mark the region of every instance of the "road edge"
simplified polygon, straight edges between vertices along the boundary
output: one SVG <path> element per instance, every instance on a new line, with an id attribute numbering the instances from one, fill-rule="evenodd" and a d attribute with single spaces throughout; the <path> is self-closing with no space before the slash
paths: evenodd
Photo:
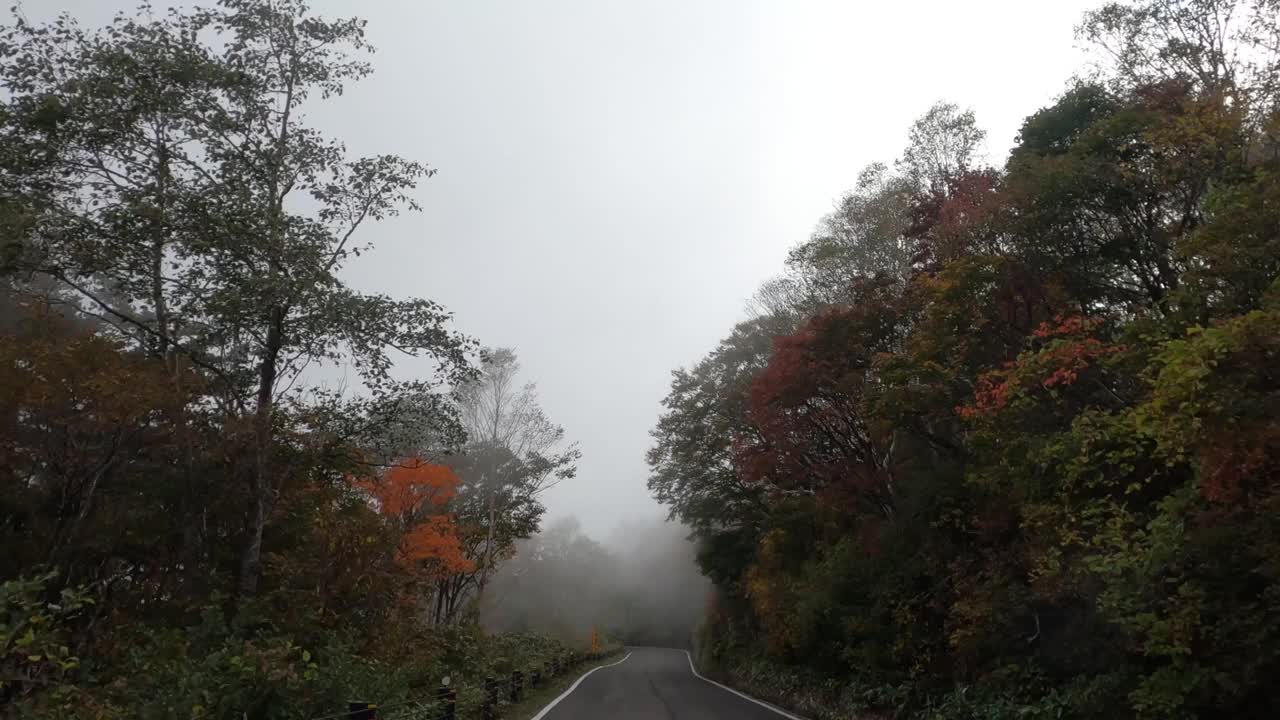
<path id="1" fill-rule="evenodd" d="M 566 690 L 554 699 L 529 720 L 541 720 L 547 714 L 560 702 L 569 695 L 589 676 L 596 671 L 601 669 L 618 665 L 625 662 L 632 654 L 629 650 L 623 658 L 615 662 L 595 667 L 589 670 L 580 677 Z"/>
<path id="2" fill-rule="evenodd" d="M 784 710 L 772 704 L 759 700 L 728 686 L 706 677 L 699 673 L 694 664 L 691 653 L 687 650 L 684 651 L 688 659 L 690 669 L 693 674 L 700 679 L 767 709 L 790 720 L 807 720 L 807 719 Z M 537 717 L 532 720 L 538 720 Z"/>

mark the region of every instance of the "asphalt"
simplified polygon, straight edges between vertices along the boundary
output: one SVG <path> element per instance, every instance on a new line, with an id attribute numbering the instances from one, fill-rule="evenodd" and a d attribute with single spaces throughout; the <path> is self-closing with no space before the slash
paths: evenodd
<path id="1" fill-rule="evenodd" d="M 651 648 L 629 648 L 630 655 L 624 662 L 594 671 L 542 716 L 540 720 L 784 720 L 787 716 L 737 695 L 695 675 L 691 668 L 688 655 L 682 650 Z"/>

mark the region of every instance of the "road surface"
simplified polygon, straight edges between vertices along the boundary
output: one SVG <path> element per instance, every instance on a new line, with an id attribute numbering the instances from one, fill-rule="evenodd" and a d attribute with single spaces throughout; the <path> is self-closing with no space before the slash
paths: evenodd
<path id="1" fill-rule="evenodd" d="M 543 720 L 784 720 L 791 716 L 735 694 L 694 674 L 687 654 L 681 650 L 653 648 L 629 648 L 630 655 L 623 662 L 593 671 L 537 718 Z"/>

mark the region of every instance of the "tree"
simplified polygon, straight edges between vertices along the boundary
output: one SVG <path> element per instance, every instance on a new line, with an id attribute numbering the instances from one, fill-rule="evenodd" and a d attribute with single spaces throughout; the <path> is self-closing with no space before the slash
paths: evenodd
<path id="1" fill-rule="evenodd" d="M 527 539 L 519 541 L 513 558 L 498 570 L 492 582 L 492 601 L 482 608 L 481 618 L 486 627 L 503 630 L 543 632 L 586 644 L 593 630 L 631 644 L 678 645 L 687 643 L 706 602 L 707 582 L 699 573 L 693 555 L 695 546 L 688 540 L 686 527 L 659 520 L 621 525 L 604 545 L 588 536 L 575 517 L 559 520 Z M 660 584 L 653 581 L 658 575 L 667 579 Z"/>
<path id="2" fill-rule="evenodd" d="M 737 442 L 734 463 L 747 483 L 760 484 L 777 497 L 793 494 L 813 495 L 843 505 L 869 505 L 873 512 L 891 518 L 895 502 L 893 436 L 882 434 L 871 417 L 871 398 L 877 384 L 876 359 L 896 349 L 902 337 L 890 283 L 868 283 L 861 287 L 857 304 L 848 308 L 834 308 L 821 313 L 793 335 L 776 338 L 768 366 L 753 379 L 747 417 L 756 431 Z"/>
<path id="3" fill-rule="evenodd" d="M 619 559 L 585 534 L 576 518 L 566 518 L 517 543 L 511 560 L 498 569 L 492 580 L 492 601 L 482 608 L 482 620 L 489 628 L 521 631 L 540 631 L 579 642 L 588 641 L 592 626 L 608 627 L 614 619 L 610 614 L 617 601 L 614 568 Z"/>
<path id="4" fill-rule="evenodd" d="M 1260 147 L 1264 159 L 1251 165 L 1240 183 L 1213 188 L 1206 199 L 1208 222 L 1180 239 L 1176 254 L 1187 266 L 1178 300 L 1189 316 L 1205 325 L 1213 319 L 1241 314 L 1274 303 L 1278 289 L 1274 283 L 1280 272 L 1280 198 L 1280 155 L 1274 142 Z"/>
<path id="5" fill-rule="evenodd" d="M 80 308 L 101 318 L 133 346 L 165 360 L 172 374 L 197 366 L 214 381 L 210 391 L 225 418 L 247 418 L 253 427 L 247 518 L 239 571 L 239 592 L 247 597 L 257 592 L 262 541 L 281 468 L 274 451 L 282 405 L 312 363 L 352 360 L 368 390 L 377 395 L 422 394 L 441 383 L 457 383 L 469 378 L 468 341 L 446 327 L 449 316 L 436 303 L 355 292 L 338 277 L 343 263 L 363 250 L 357 233 L 365 224 L 416 206 L 409 193 L 430 169 L 391 155 L 348 160 L 343 147 L 304 125 L 303 106 L 312 97 L 326 98 L 369 72 L 368 65 L 346 53 L 366 49 L 362 21 L 316 19 L 299 0 L 278 3 L 226 0 L 217 9 L 174 10 L 162 16 L 118 17 L 108 29 L 89 33 L 65 15 L 48 26 L 33 26 L 19 17 L 0 42 L 0 78 L 9 94 L 1 118 L 5 142 L 29 152 L 5 154 L 4 192 L 38 207 L 22 267 L 53 278 L 77 295 Z M 425 354 L 439 360 L 437 378 L 397 384 L 390 376 L 391 353 Z M 207 44 L 210 31 L 224 40 Z"/>
<path id="6" fill-rule="evenodd" d="M 1148 718 L 1272 717 L 1280 699 L 1266 679 L 1280 667 L 1276 549 L 1277 450 L 1276 304 L 1278 296 L 1274 69 L 1278 58 L 1275 2 L 1136 1 L 1088 15 L 1082 34 L 1115 50 L 1111 76 L 1073 84 L 1054 104 L 1027 117 L 1014 151 L 1001 169 L 980 167 L 972 117 L 943 104 L 919 121 L 893 175 L 892 203 L 876 191 L 844 200 L 838 232 L 818 233 L 794 252 L 786 275 L 763 290 L 753 318 L 692 370 L 677 372 L 650 456 L 653 495 L 694 526 L 702 566 L 718 590 L 702 636 L 704 660 L 760 691 L 790 698 L 816 715 L 853 716 Z M 911 252 L 905 272 L 893 272 L 871 260 L 883 247 Z"/>
<path id="7" fill-rule="evenodd" d="M 692 368 L 674 371 L 670 392 L 662 403 L 665 411 L 652 432 L 653 444 L 646 457 L 651 470 L 648 487 L 657 499 L 671 508 L 671 515 L 701 532 L 750 528 L 758 523 L 762 491 L 742 480 L 733 461 L 734 448 L 755 431 L 744 416 L 748 406 L 751 378 L 767 364 L 774 334 L 786 331 L 785 322 L 780 326 L 774 318 L 764 317 L 738 324 L 718 348 Z"/>
<path id="8" fill-rule="evenodd" d="M 551 422 L 540 406 L 535 384 L 518 385 L 519 364 L 513 350 L 502 348 L 484 351 L 478 376 L 456 387 L 454 394 L 468 439 L 464 452 L 450 463 L 462 481 L 454 508 L 463 537 L 463 550 L 472 567 L 443 581 L 440 590 L 444 600 L 443 618 L 451 619 L 463 599 L 473 592 L 477 599 L 481 598 L 496 567 L 513 553 L 515 541 L 535 533 L 544 510 L 538 496 L 559 481 L 574 477 L 580 452 L 574 444 L 565 445 L 563 428 Z"/>
<path id="9" fill-rule="evenodd" d="M 1237 96 L 1238 103 L 1250 105 L 1263 117 L 1276 109 L 1277 93 L 1280 88 L 1280 61 L 1276 60 L 1280 42 L 1280 31 L 1275 22 L 1280 6 L 1275 0 L 1134 0 L 1130 2 L 1112 2 L 1086 14 L 1076 34 L 1102 52 L 1104 68 L 1121 87 L 1141 87 L 1172 81 L 1191 81 L 1204 93 Z"/>
<path id="10" fill-rule="evenodd" d="M 1071 89 L 1057 104 L 1030 117 L 1024 125 L 1024 142 L 1011 155 L 1005 185 L 1012 210 L 1006 231 L 1017 252 L 1031 266 L 1066 290 L 1073 302 L 1093 313 L 1112 308 L 1154 307 L 1163 314 L 1175 311 L 1171 303 L 1185 269 L 1173 248 L 1205 221 L 1204 204 L 1212 178 L 1228 178 L 1238 172 L 1245 148 L 1238 109 L 1223 104 L 1220 98 L 1197 98 L 1184 86 L 1168 84 L 1147 88 L 1129 98 L 1108 97 L 1096 86 Z"/>
<path id="11" fill-rule="evenodd" d="M 964 206 L 981 207 L 993 183 L 993 173 L 978 168 L 985 132 L 977 126 L 974 113 L 950 103 L 938 102 L 912 125 L 909 145 L 893 169 L 880 162 L 863 168 L 854 189 L 842 196 L 834 212 L 824 217 L 810 238 L 789 252 L 787 280 L 795 311 L 808 316 L 823 306 L 849 303 L 852 290 L 864 279 L 882 275 L 904 284 L 918 268 L 931 259 L 932 247 L 921 241 L 926 229 L 939 222 L 944 206 L 950 216 L 962 215 Z"/>
<path id="12" fill-rule="evenodd" d="M 425 462 L 420 458 L 410 457 L 395 464 L 375 479 L 357 480 L 355 484 L 368 492 L 382 515 L 390 519 L 397 526 L 399 539 L 395 562 L 409 573 L 415 584 L 422 586 L 416 592 L 429 598 L 434 605 L 428 614 L 437 624 L 446 615 L 448 598 L 440 590 L 440 585 L 459 575 L 474 571 L 475 563 L 464 555 L 464 549 L 455 520 L 449 506 L 458 493 L 459 479 L 449 467 Z"/>
<path id="13" fill-rule="evenodd" d="M 956 104 L 942 101 L 936 103 L 910 127 L 908 145 L 897 165 L 903 177 L 919 192 L 944 192 L 948 181 L 975 169 L 980 160 L 986 132 L 977 126 L 976 118 L 972 110 L 961 110 Z"/>
<path id="14" fill-rule="evenodd" d="M 124 561 L 144 576 L 156 571 L 153 560 L 129 547 L 124 528 L 109 522 L 126 505 L 120 498 L 140 492 L 153 498 L 153 509 L 136 511 L 167 536 L 181 532 L 165 511 L 173 509 L 171 494 L 164 491 L 165 471 L 155 470 L 161 481 L 147 477 L 149 468 L 162 468 L 179 458 L 184 438 L 174 429 L 188 427 L 182 420 L 200 387 L 200 378 L 189 371 L 173 384 L 160 361 L 124 351 L 120 342 L 94 334 L 92 325 L 67 317 L 43 302 L 31 301 L 13 307 L 17 327 L 0 331 L 0 362 L 7 369 L 0 384 L 0 459 L 4 509 L 0 532 L 10 550 L 0 571 L 7 578 L 27 567 L 46 564 L 74 583 L 100 580 L 103 566 Z"/>
<path id="15" fill-rule="evenodd" d="M 910 220 L 909 211 L 916 188 L 910 178 L 893 173 L 884 164 L 872 164 L 860 173 L 855 189 L 840 200 L 835 211 L 824 218 L 808 241 L 794 248 L 788 255 L 788 266 L 797 278 L 797 284 L 809 291 L 810 298 L 803 310 L 809 312 L 824 304 L 838 304 L 848 301 L 848 289 L 860 278 L 881 274 L 904 281 L 911 274 L 912 250 L 906 231 Z"/>

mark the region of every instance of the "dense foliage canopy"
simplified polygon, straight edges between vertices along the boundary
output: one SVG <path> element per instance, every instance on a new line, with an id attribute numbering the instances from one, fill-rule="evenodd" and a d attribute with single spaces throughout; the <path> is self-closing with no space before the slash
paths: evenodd
<path id="1" fill-rule="evenodd" d="M 753 314 L 696 367 L 676 372 L 650 455 L 652 492 L 698 532 L 703 570 L 716 582 L 717 598 L 700 639 L 704 656 L 760 690 L 821 715 L 877 711 L 942 718 L 1267 718 L 1280 716 L 1280 428 L 1280 98 L 1280 4 L 1264 1 L 1141 0 L 1090 12 L 1079 31 L 1099 52 L 1100 68 L 1028 118 L 1003 167 L 982 164 L 974 116 L 942 103 L 919 120 L 897 165 L 874 165 L 753 303 Z"/>
<path id="2" fill-rule="evenodd" d="M 520 539 L 536 533 L 543 509 L 535 491 L 550 478 L 572 476 L 578 453 L 542 414 L 531 386 L 519 393 L 519 416 L 498 418 L 526 434 L 479 434 L 475 400 L 504 368 L 509 383 L 516 367 L 511 351 L 484 353 L 451 327 L 451 316 L 433 301 L 359 292 L 343 281 L 342 265 L 365 250 L 361 232 L 366 224 L 415 208 L 414 187 L 434 171 L 396 156 L 351 159 L 343 145 L 308 126 L 304 111 L 367 74 L 363 21 L 318 18 L 300 1 L 221 0 L 216 6 L 122 15 L 102 30 L 85 29 L 68 16 L 33 25 L 18 12 L 0 32 L 0 552 L 0 715 L 39 718 L 300 718 L 333 713 L 358 696 L 388 701 L 432 688 L 449 672 L 481 677 L 553 648 L 539 639 L 487 637 L 470 620 L 485 578 Z M 393 373 L 394 358 L 405 355 L 432 359 L 435 369 L 407 381 Z M 334 387 L 334 368 L 355 371 L 356 383 Z"/>

